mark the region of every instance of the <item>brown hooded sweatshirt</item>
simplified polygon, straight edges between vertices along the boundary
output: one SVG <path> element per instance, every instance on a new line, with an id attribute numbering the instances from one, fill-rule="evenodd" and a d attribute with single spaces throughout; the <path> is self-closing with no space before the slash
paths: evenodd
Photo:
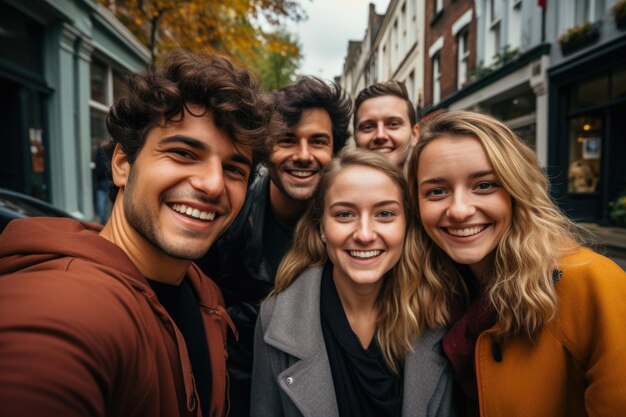
<path id="1" fill-rule="evenodd" d="M 202 416 L 184 338 L 140 272 L 120 248 L 98 235 L 100 227 L 67 219 L 33 218 L 13 221 L 0 236 L 0 413 L 4 416 L 100 416 L 149 417 Z M 226 373 L 224 341 L 230 319 L 224 309 L 222 297 L 217 286 L 192 263 L 187 275 L 198 297 L 210 354 L 212 374 L 212 395 L 210 416 L 226 415 Z"/>

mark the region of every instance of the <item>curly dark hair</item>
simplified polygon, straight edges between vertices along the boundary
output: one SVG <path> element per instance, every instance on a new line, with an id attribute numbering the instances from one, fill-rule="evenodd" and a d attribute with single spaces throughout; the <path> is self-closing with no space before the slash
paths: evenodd
<path id="1" fill-rule="evenodd" d="M 250 146 L 253 151 L 253 164 L 264 162 L 269 154 L 267 138 L 282 132 L 282 123 L 274 110 L 271 97 L 261 94 L 257 78 L 248 70 L 237 65 L 227 57 L 203 53 L 198 54 L 178 49 L 167 54 L 159 66 L 153 66 L 145 71 L 131 74 L 127 77 L 125 94 L 117 99 L 111 108 L 106 120 L 107 128 L 112 140 L 105 148 L 110 161 L 115 145 L 119 144 L 132 165 L 140 151 L 150 130 L 157 126 L 162 126 L 168 122 L 180 120 L 184 115 L 187 103 L 199 104 L 212 113 L 216 125 L 225 131 L 235 146 Z M 109 194 L 113 200 L 118 191 L 114 185 Z"/>
<path id="2" fill-rule="evenodd" d="M 407 112 L 411 126 L 414 126 L 417 122 L 416 110 L 413 104 L 410 100 L 405 84 L 395 80 L 391 80 L 384 82 L 376 83 L 365 88 L 359 92 L 355 101 L 354 112 L 353 127 L 356 132 L 358 120 L 357 119 L 358 110 L 365 100 L 383 96 L 392 95 L 404 100 L 407 106 Z"/>
<path id="3" fill-rule="evenodd" d="M 308 76 L 302 76 L 295 83 L 273 92 L 273 96 L 277 111 L 282 117 L 282 121 L 290 128 L 295 126 L 300 120 L 303 110 L 313 108 L 323 108 L 328 114 L 332 123 L 333 145 L 333 154 L 337 154 L 344 146 L 350 135 L 349 128 L 352 106 L 350 97 L 340 86 L 335 83 L 328 84 L 316 77 Z"/>

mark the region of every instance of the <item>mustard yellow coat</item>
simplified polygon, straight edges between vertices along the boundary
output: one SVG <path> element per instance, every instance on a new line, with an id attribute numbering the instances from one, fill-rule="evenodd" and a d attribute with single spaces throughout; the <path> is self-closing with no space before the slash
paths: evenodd
<path id="1" fill-rule="evenodd" d="M 557 317 L 545 327 L 534 343 L 521 336 L 509 340 L 501 345 L 501 362 L 495 360 L 493 341 L 494 328 L 482 333 L 477 341 L 475 359 L 481 417 L 576 417 L 580 416 L 599 417 L 626 416 L 626 273 L 612 261 L 588 249 L 582 249 L 578 253 L 562 258 L 559 267 L 564 274 L 556 284 L 559 306 Z"/>

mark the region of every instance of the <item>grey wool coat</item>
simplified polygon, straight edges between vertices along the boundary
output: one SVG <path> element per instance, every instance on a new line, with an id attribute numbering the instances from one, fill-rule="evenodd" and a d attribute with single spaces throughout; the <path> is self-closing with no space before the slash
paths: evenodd
<path id="1" fill-rule="evenodd" d="M 251 400 L 251 417 L 275 417 L 279 416 L 294 417 L 339 417 L 331 371 L 321 327 L 320 302 L 322 267 L 314 267 L 303 272 L 286 290 L 264 302 L 256 325 Z M 451 417 L 452 371 L 441 349 L 441 339 L 444 333 L 442 329 L 425 332 L 414 345 L 414 352 L 408 353 L 404 363 L 404 386 L 402 410 L 402 417 Z"/>

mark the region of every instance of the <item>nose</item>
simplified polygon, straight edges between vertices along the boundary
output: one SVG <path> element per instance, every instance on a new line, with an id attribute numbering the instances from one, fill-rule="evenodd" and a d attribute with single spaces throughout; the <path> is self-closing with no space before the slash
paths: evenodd
<path id="1" fill-rule="evenodd" d="M 381 121 L 380 120 L 377 124 L 376 129 L 376 136 L 379 137 L 383 137 L 385 136 L 384 123 Z"/>
<path id="2" fill-rule="evenodd" d="M 294 155 L 294 160 L 304 162 L 308 162 L 312 159 L 312 155 L 310 151 L 308 140 L 307 140 L 303 138 L 299 141 L 297 151 Z"/>
<path id="3" fill-rule="evenodd" d="M 371 222 L 369 218 L 364 216 L 365 217 L 361 217 L 357 225 L 357 227 L 353 235 L 353 239 L 358 242 L 365 244 L 369 243 L 376 239 L 376 233 Z"/>
<path id="4" fill-rule="evenodd" d="M 198 166 L 198 171 L 190 178 L 190 182 L 193 188 L 203 193 L 210 198 L 215 198 L 221 196 L 225 191 L 225 185 L 221 160 L 211 160 L 206 163 Z"/>
<path id="5" fill-rule="evenodd" d="M 381 143 L 385 142 L 387 139 L 384 123 L 385 122 L 379 121 L 376 126 L 375 134 L 374 137 L 374 141 L 377 143 Z"/>
<path id="6" fill-rule="evenodd" d="M 476 210 L 470 196 L 463 192 L 459 191 L 455 192 L 450 204 L 446 212 L 447 216 L 455 221 L 460 222 L 465 220 L 470 217 L 474 214 Z"/>

